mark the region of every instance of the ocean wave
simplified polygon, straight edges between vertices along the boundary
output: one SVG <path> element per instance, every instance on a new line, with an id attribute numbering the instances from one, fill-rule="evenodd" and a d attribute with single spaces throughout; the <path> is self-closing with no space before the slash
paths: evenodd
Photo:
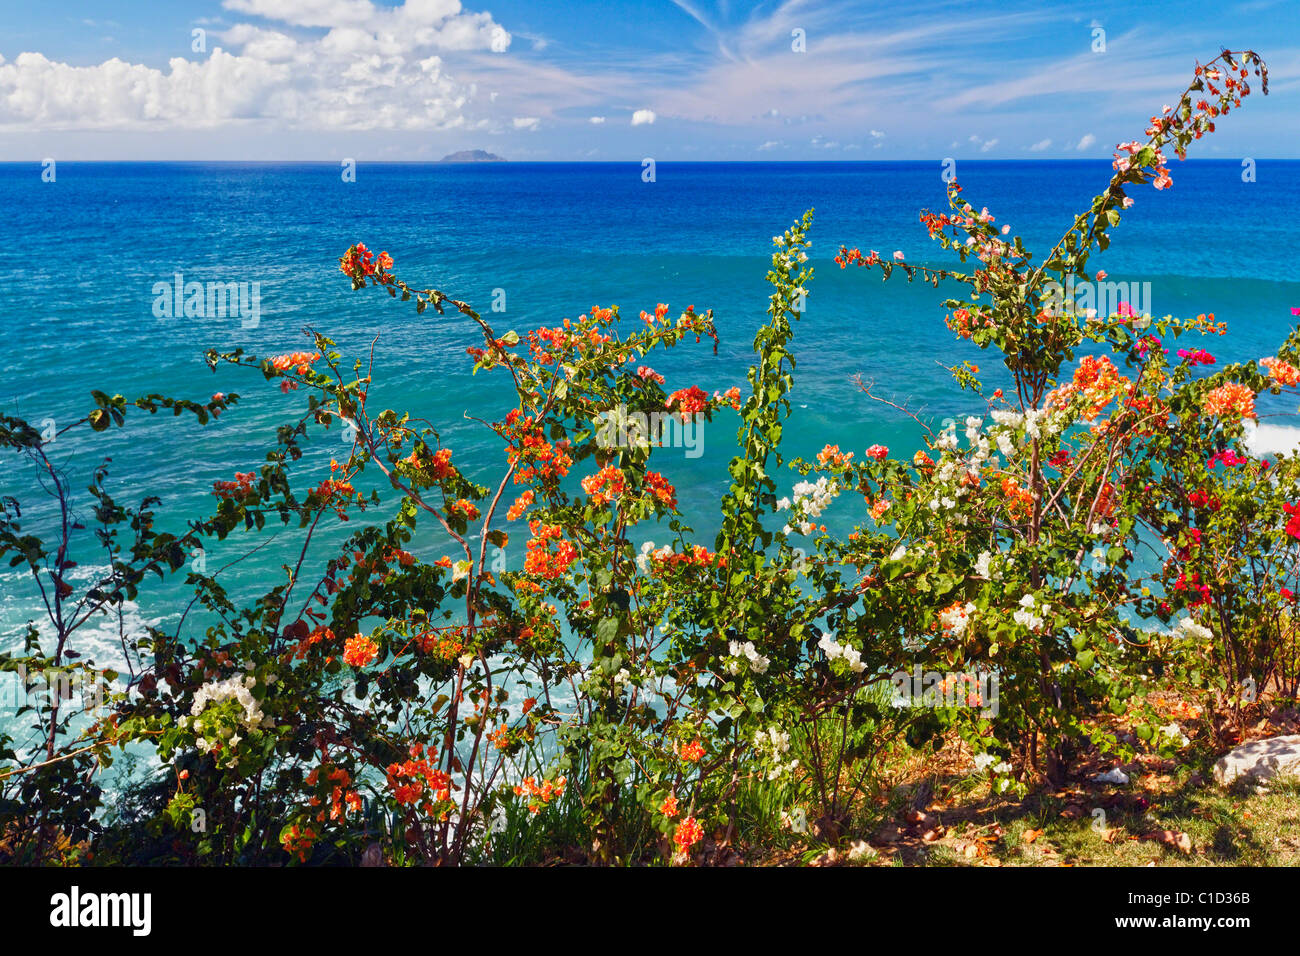
<path id="1" fill-rule="evenodd" d="M 1255 457 L 1274 455 L 1291 454 L 1300 449 L 1300 427 L 1245 422 L 1243 442 L 1249 454 Z"/>

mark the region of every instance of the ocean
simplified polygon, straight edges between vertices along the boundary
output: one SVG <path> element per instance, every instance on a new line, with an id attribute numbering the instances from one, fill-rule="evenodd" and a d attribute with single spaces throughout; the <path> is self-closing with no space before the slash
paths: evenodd
<path id="1" fill-rule="evenodd" d="M 256 373 L 206 369 L 200 357 L 207 348 L 274 354 L 306 348 L 305 326 L 328 334 L 350 358 L 375 350 L 372 408 L 391 407 L 437 421 L 460 469 L 485 484 L 499 477 L 500 441 L 464 416 L 499 417 L 512 405 L 499 377 L 471 374 L 465 348 L 482 342 L 468 318 L 417 312 L 376 290 L 353 293 L 336 260 L 355 241 L 392 254 L 399 277 L 473 303 L 500 332 L 554 325 L 598 305 L 618 304 L 630 325 L 658 302 L 714 309 L 721 340 L 716 356 L 706 342 L 667 351 L 652 363 L 674 389 L 696 384 L 710 392 L 745 383 L 754 332 L 765 316 L 771 237 L 815 206 L 809 309 L 795 332 L 798 364 L 786 455 L 811 457 L 827 442 L 858 453 L 876 441 L 910 454 L 920 443 L 914 422 L 856 389 L 854 376 L 875 380 L 877 392 L 936 422 L 983 411 L 977 398 L 958 389 L 943 367 L 969 358 L 996 384 L 999 360 L 955 339 L 943 324 L 943 291 L 833 264 L 840 243 L 937 266 L 957 261 L 927 239 L 918 211 L 947 208 L 940 162 L 658 164 L 653 182 L 643 182 L 641 164 L 360 164 L 353 183 L 333 164 L 59 163 L 54 182 L 44 182 L 39 164 L 0 164 L 0 230 L 11 253 L 2 268 L 0 408 L 40 426 L 66 424 L 90 411 L 92 388 L 132 397 L 149 391 L 204 400 L 217 391 L 240 393 L 241 403 L 205 429 L 167 415 L 129 414 L 127 428 L 92 440 L 62 437 L 49 450 L 79 492 L 103 458 L 111 457 L 109 488 L 123 503 L 156 493 L 160 526 L 174 530 L 213 507 L 212 482 L 258 467 L 276 431 L 303 407 L 304 392 L 284 394 Z M 1254 182 L 1244 182 L 1239 161 L 1193 161 L 1173 166 L 1173 190 L 1141 189 L 1107 252 L 1091 260 L 1115 281 L 1149 282 L 1153 315 L 1215 313 L 1231 333 L 1206 345 L 1222 363 L 1270 355 L 1292 325 L 1300 284 L 1290 273 L 1300 221 L 1300 199 L 1290 187 L 1300 162 L 1259 160 Z M 1109 179 L 1108 162 L 958 162 L 965 197 L 1042 254 Z M 737 421 L 722 413 L 706 428 L 699 458 L 668 448 L 655 455 L 702 540 L 711 540 Z M 177 578 L 148 589 L 116 620 L 88 624 L 75 641 L 97 664 L 119 664 L 121 630 L 174 626 L 189 596 Z M 155 316 L 155 285 L 184 281 L 261 283 L 259 319 Z M 20 650 L 27 621 L 41 623 L 39 594 L 23 570 L 0 568 L 0 651 Z M 0 473 L 0 493 L 20 498 L 28 532 L 51 530 L 54 513 L 31 468 L 9 459 Z M 281 580 L 285 552 L 273 545 L 231 567 L 220 578 L 237 598 L 251 599 Z M 332 430 L 299 465 L 302 481 L 318 482 L 344 447 Z M 1287 448 L 1300 436 L 1290 405 L 1264 402 L 1270 443 Z M 205 554 L 208 570 L 225 565 L 263 539 L 234 535 Z M 87 531 L 76 586 L 103 570 Z M 831 509 L 837 525 L 861 518 L 861 499 L 848 494 Z M 425 559 L 452 552 L 427 528 L 414 549 Z M 523 535 L 506 548 L 506 567 L 522 567 Z M 194 617 L 186 634 L 201 635 L 202 621 Z M 361 517 L 331 535 L 354 531 Z"/>

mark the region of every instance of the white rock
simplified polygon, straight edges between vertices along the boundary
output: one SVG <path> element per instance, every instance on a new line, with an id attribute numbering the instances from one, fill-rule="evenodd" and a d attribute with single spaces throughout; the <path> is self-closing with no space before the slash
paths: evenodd
<path id="1" fill-rule="evenodd" d="M 1290 774 L 1300 775 L 1300 735 L 1288 735 L 1253 741 L 1235 748 L 1223 756 L 1214 766 L 1214 777 L 1219 784 L 1227 786 L 1240 777 L 1249 777 L 1259 781 Z"/>
<path id="2" fill-rule="evenodd" d="M 1104 773 L 1096 775 L 1091 779 L 1095 782 L 1125 785 L 1129 783 L 1130 777 L 1118 767 Z"/>

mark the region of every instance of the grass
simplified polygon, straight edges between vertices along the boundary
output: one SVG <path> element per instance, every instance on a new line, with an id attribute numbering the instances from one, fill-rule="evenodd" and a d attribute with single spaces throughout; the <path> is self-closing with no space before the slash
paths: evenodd
<path id="1" fill-rule="evenodd" d="M 1300 866 L 1300 779 L 1275 779 L 1262 786 L 1242 780 L 1227 789 L 1216 784 L 1208 771 L 1211 754 L 1191 766 L 1150 758 L 1131 768 L 1127 786 L 1092 782 L 1093 766 L 1061 790 L 1040 789 L 1010 800 L 991 793 L 990 783 L 969 771 L 952 772 L 952 766 L 913 773 L 879 802 L 874 819 L 856 834 L 851 833 L 836 843 L 811 841 L 799 857 L 816 865 L 851 863 L 881 866 Z M 850 862 L 846 850 L 868 845 L 864 858 Z"/>

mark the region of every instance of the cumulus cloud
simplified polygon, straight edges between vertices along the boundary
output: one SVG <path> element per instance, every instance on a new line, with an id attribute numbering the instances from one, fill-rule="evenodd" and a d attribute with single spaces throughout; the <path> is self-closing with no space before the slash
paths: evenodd
<path id="1" fill-rule="evenodd" d="M 1090 133 L 1084 135 L 1079 141 L 1076 147 L 1076 150 L 1081 151 L 1085 150 L 1092 146 L 1096 141 L 1096 137 Z"/>
<path id="2" fill-rule="evenodd" d="M 631 119 L 631 125 L 635 126 L 653 124 L 657 117 L 655 111 L 648 109 L 639 109 L 634 112 Z"/>
<path id="3" fill-rule="evenodd" d="M 0 56 L 0 129 L 17 130 L 171 128 L 208 128 L 236 121 L 266 119 L 297 129 L 445 129 L 472 125 L 467 109 L 477 89 L 447 74 L 442 54 L 451 51 L 504 51 L 511 35 L 487 13 L 464 12 L 458 0 L 408 0 L 398 7 L 379 7 L 367 0 L 224 0 L 226 9 L 294 28 L 325 29 L 323 36 L 299 39 L 278 28 L 241 23 L 215 33 L 221 42 L 206 58 L 172 58 L 164 70 L 115 58 L 96 65 L 74 66 L 27 51 L 8 61 Z"/>
<path id="4" fill-rule="evenodd" d="M 1052 142 L 1051 138 L 1045 138 L 1035 143 L 1029 147 L 1029 151 L 1039 152 L 1045 150 L 1051 146 Z"/>
<path id="5" fill-rule="evenodd" d="M 605 116 L 592 116 L 589 118 L 589 122 L 594 125 L 598 125 L 603 124 L 607 121 Z"/>
<path id="6" fill-rule="evenodd" d="M 517 117 L 513 119 L 513 125 L 515 129 L 520 129 L 535 130 L 539 127 L 540 121 L 539 117 Z"/>

